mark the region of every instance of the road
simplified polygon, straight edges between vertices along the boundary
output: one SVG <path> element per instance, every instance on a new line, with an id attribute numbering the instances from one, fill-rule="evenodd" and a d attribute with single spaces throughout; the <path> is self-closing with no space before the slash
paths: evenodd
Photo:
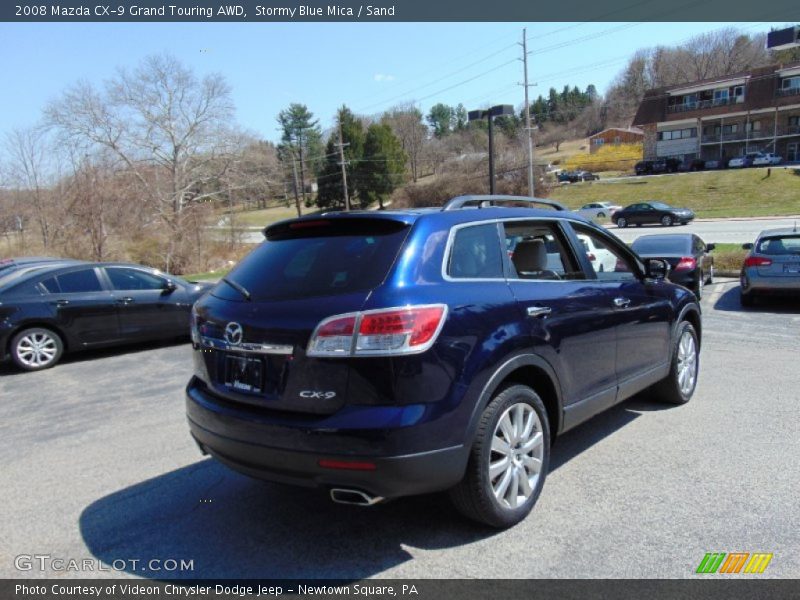
<path id="1" fill-rule="evenodd" d="M 116 560 L 193 559 L 194 570 L 169 576 L 233 578 L 244 577 L 466 577 L 690 578 L 706 552 L 773 552 L 775 557 L 762 577 L 800 577 L 800 510 L 800 422 L 797 418 L 797 358 L 800 309 L 798 305 L 771 305 L 745 311 L 739 306 L 737 283 L 728 280 L 707 288 L 701 374 L 695 398 L 684 407 L 664 407 L 642 396 L 616 407 L 562 437 L 554 448 L 551 469 L 540 501 L 527 521 L 505 532 L 488 531 L 459 518 L 441 495 L 413 498 L 365 509 L 335 505 L 322 493 L 250 480 L 200 456 L 188 435 L 183 410 L 183 388 L 191 373 L 189 345 L 158 345 L 73 357 L 49 371 L 17 374 L 10 366 L 0 367 L 0 462 L 0 499 L 6 515 L 0 545 L 0 577 L 42 577 L 53 572 L 16 571 L 13 558 L 21 554 L 49 554 L 54 557 L 99 559 L 107 565 Z M 161 578 L 164 573 L 127 564 L 121 574 Z M 66 572 L 58 577 L 78 577 L 80 573 Z"/>
<path id="2" fill-rule="evenodd" d="M 697 234 L 708 243 L 742 243 L 755 241 L 757 234 L 765 229 L 782 228 L 792 228 L 796 223 L 800 227 L 800 217 L 791 218 L 747 219 L 731 219 L 703 220 L 695 221 L 685 226 L 675 226 L 671 228 L 666 228 L 659 226 L 632 227 L 621 229 L 612 224 L 607 227 L 625 242 L 631 242 L 641 235 L 661 233 L 691 232 Z"/>

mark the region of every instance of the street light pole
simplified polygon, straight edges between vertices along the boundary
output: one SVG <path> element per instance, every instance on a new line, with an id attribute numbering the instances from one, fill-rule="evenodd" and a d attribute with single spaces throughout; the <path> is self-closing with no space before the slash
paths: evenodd
<path id="1" fill-rule="evenodd" d="M 512 105 L 496 105 L 489 109 L 481 110 L 469 111 L 468 116 L 468 121 L 470 122 L 482 119 L 485 117 L 488 121 L 489 163 L 489 186 L 490 194 L 495 194 L 495 179 L 493 137 L 493 118 L 499 116 L 514 115 L 514 109 Z"/>
<path id="2" fill-rule="evenodd" d="M 489 114 L 488 121 L 488 132 L 489 154 L 489 193 L 493 195 L 495 192 L 495 179 L 493 143 L 493 118 Z"/>

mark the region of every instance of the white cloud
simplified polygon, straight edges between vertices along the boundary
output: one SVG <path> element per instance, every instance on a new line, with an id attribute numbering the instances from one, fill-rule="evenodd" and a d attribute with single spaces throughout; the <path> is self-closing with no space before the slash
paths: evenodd
<path id="1" fill-rule="evenodd" d="M 375 82 L 390 82 L 394 80 L 396 78 L 392 75 L 380 73 L 376 73 L 373 78 Z"/>

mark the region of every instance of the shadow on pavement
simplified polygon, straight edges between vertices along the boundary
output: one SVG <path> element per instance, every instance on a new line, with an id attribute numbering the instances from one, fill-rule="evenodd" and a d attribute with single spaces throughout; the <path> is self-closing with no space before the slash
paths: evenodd
<path id="1" fill-rule="evenodd" d="M 758 313 L 781 314 L 792 314 L 800 312 L 800 302 L 792 298 L 776 296 L 777 297 L 759 297 L 756 301 L 756 305 L 752 307 L 742 307 L 740 299 L 740 287 L 737 285 L 725 291 L 714 304 L 714 309 L 719 311 L 730 312 L 743 312 Z"/>
<path id="2" fill-rule="evenodd" d="M 126 570 L 137 576 L 155 578 L 328 578 L 358 579 L 373 576 L 414 558 L 405 546 L 427 550 L 455 547 L 475 542 L 499 533 L 465 520 L 452 508 L 445 494 L 411 497 L 365 509 L 333 504 L 324 491 L 287 487 L 246 478 L 208 459 L 150 479 L 99 499 L 84 509 L 80 519 L 80 530 L 89 551 L 107 565 L 117 560 L 139 559 L 144 563 Z M 659 406 L 635 399 L 615 407 L 561 437 L 553 448 L 551 472 L 640 416 L 636 410 L 657 410 Z M 166 573 L 149 568 L 145 562 L 153 559 L 194 560 L 194 571 Z M 466 576 L 457 571 L 429 575 L 434 576 Z M 528 520 L 547 517 L 534 511 Z"/>

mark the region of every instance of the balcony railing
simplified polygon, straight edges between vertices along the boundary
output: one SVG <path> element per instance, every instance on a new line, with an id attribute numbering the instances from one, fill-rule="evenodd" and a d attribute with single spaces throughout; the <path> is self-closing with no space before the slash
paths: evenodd
<path id="1" fill-rule="evenodd" d="M 781 88 L 777 89 L 775 93 L 776 97 L 780 97 L 800 95 L 800 87 L 792 87 L 788 88 Z"/>
<path id="2" fill-rule="evenodd" d="M 737 104 L 744 102 L 744 96 L 736 96 L 734 97 L 705 100 L 671 105 L 667 107 L 667 114 L 675 113 L 679 113 L 705 109 L 723 106 L 727 106 Z"/>
<path id="3" fill-rule="evenodd" d="M 713 143 L 735 141 L 744 141 L 773 138 L 773 136 L 800 135 L 800 125 L 793 125 L 789 126 L 781 126 L 774 130 L 772 126 L 759 130 L 755 130 L 747 132 L 741 131 L 721 134 L 721 133 L 706 134 L 702 135 L 701 143 Z"/>

